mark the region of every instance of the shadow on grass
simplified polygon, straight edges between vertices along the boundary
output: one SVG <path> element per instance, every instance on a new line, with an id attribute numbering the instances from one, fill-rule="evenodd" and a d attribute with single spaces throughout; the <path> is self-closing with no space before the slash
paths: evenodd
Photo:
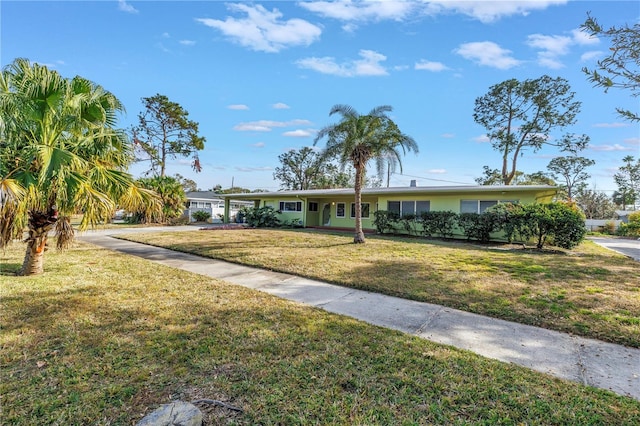
<path id="1" fill-rule="evenodd" d="M 0 263 L 0 276 L 16 276 L 22 267 L 22 264 L 18 263 Z"/>

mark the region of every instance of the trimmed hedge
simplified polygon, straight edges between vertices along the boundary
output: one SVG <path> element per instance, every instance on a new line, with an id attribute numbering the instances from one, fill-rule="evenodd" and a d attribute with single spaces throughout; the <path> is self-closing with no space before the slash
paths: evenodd
<path id="1" fill-rule="evenodd" d="M 541 249 L 546 244 L 568 249 L 575 247 L 583 240 L 587 232 L 584 224 L 585 216 L 574 204 L 555 202 L 556 203 L 522 205 L 506 203 L 493 206 L 482 213 L 463 213 L 459 214 L 449 211 L 435 211 L 401 217 L 395 213 L 386 211 L 375 211 L 374 224 L 378 233 L 395 233 L 402 231 L 410 235 L 437 236 L 444 238 L 452 238 L 457 229 L 467 239 L 483 242 L 498 241 L 518 241 L 524 243 L 531 241 L 535 242 L 537 248 Z M 501 238 L 496 237 L 499 232 Z"/>

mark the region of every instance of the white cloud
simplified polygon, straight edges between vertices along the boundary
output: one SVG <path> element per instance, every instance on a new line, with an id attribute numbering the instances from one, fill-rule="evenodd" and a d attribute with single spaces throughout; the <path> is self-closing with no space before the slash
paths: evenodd
<path id="1" fill-rule="evenodd" d="M 519 65 L 521 62 L 510 55 L 512 51 L 502 48 L 494 42 L 486 41 L 482 42 L 474 42 L 462 44 L 453 51 L 466 59 L 471 60 L 481 65 L 502 69 L 509 69 Z"/>
<path id="2" fill-rule="evenodd" d="M 612 123 L 597 123 L 593 125 L 593 127 L 602 128 L 613 128 L 628 127 L 629 125 L 628 123 L 616 122 Z"/>
<path id="3" fill-rule="evenodd" d="M 339 0 L 337 1 L 324 1 L 300 2 L 299 6 L 325 17 L 331 18 L 343 21 L 358 21 L 356 22 L 391 20 L 402 20 L 405 18 L 420 5 L 413 1 L 383 1 Z M 356 27 L 351 25 L 344 30 L 351 31 Z"/>
<path id="4" fill-rule="evenodd" d="M 626 144 L 634 146 L 640 146 L 640 137 L 636 137 L 632 138 L 625 139 L 622 141 Z"/>
<path id="5" fill-rule="evenodd" d="M 140 12 L 124 0 L 118 0 L 118 10 L 128 13 L 130 13 L 135 14 Z"/>
<path id="6" fill-rule="evenodd" d="M 264 142 L 259 142 L 257 143 L 256 143 L 250 146 L 252 146 L 258 148 L 262 148 L 266 145 L 265 144 Z"/>
<path id="7" fill-rule="evenodd" d="M 414 68 L 417 70 L 423 70 L 435 72 L 438 72 L 450 69 L 445 65 L 439 62 L 434 62 L 425 60 L 421 60 L 421 61 L 416 63 Z"/>
<path id="8" fill-rule="evenodd" d="M 283 136 L 290 137 L 309 137 L 316 133 L 310 130 L 305 130 L 299 129 L 297 130 L 285 132 L 284 131 Z"/>
<path id="9" fill-rule="evenodd" d="M 334 1 L 326 1 L 300 2 L 298 5 L 321 16 L 348 22 L 375 22 L 387 20 L 403 21 L 421 15 L 435 15 L 445 13 L 458 13 L 466 15 L 485 23 L 495 22 L 505 16 L 518 15 L 527 16 L 530 11 L 543 10 L 553 5 L 564 4 L 569 0 L 530 0 L 508 1 L 460 1 L 450 0 L 430 1 L 398 0 L 394 1 L 382 0 L 338 0 Z M 354 30 L 354 25 L 350 24 L 344 31 L 350 31 Z"/>
<path id="10" fill-rule="evenodd" d="M 284 103 L 279 102 L 272 105 L 273 110 L 274 109 L 290 109 L 290 106 Z"/>
<path id="11" fill-rule="evenodd" d="M 278 121 L 262 120 L 251 122 L 241 123 L 233 127 L 234 130 L 239 131 L 249 131 L 268 132 L 275 128 L 305 125 L 309 125 L 313 124 L 308 120 L 296 119 L 289 121 L 284 122 L 282 121 Z"/>
<path id="12" fill-rule="evenodd" d="M 527 43 L 530 47 L 537 48 L 543 50 L 546 54 L 555 56 L 564 55 L 569 52 L 569 47 L 573 42 L 572 38 L 565 36 L 561 36 L 553 35 L 551 36 L 539 34 L 533 34 L 528 36 Z"/>
<path id="13" fill-rule="evenodd" d="M 235 169 L 240 172 L 252 172 L 269 171 L 274 170 L 270 167 L 244 167 L 236 166 Z"/>
<path id="14" fill-rule="evenodd" d="M 529 35 L 526 42 L 528 46 L 538 50 L 538 65 L 553 69 L 563 68 L 564 66 L 559 58 L 568 54 L 572 46 L 587 46 L 599 43 L 598 39 L 590 36 L 586 33 L 579 29 L 573 29 L 570 36 L 560 35 L 551 35 L 535 34 Z M 585 61 L 596 57 L 601 53 L 592 51 L 582 55 L 581 60 Z"/>
<path id="15" fill-rule="evenodd" d="M 582 62 L 587 62 L 598 58 L 604 54 L 604 52 L 600 51 L 589 51 L 584 53 L 583 53 L 580 58 Z"/>
<path id="16" fill-rule="evenodd" d="M 431 169 L 427 171 L 427 172 L 431 174 L 445 174 L 447 173 L 446 169 Z"/>
<path id="17" fill-rule="evenodd" d="M 472 138 L 473 141 L 479 143 L 488 143 L 491 141 L 490 138 L 486 135 L 482 135 L 480 136 L 479 136 Z"/>
<path id="18" fill-rule="evenodd" d="M 228 109 L 235 110 L 248 110 L 250 109 L 247 105 L 243 104 L 234 104 L 227 106 Z"/>
<path id="19" fill-rule="evenodd" d="M 171 37 L 169 33 L 167 32 L 163 32 L 161 36 L 164 38 L 169 38 Z"/>
<path id="20" fill-rule="evenodd" d="M 232 17 L 227 17 L 225 21 L 206 18 L 199 18 L 195 20 L 208 26 L 219 30 L 233 41 L 252 50 L 274 53 L 289 47 L 301 45 L 308 46 L 319 38 L 322 32 L 321 28 L 301 19 L 282 20 L 283 15 L 277 8 L 269 11 L 262 6 L 236 3 L 227 5 L 229 10 L 246 14 L 246 18 L 237 19 Z"/>
<path id="21" fill-rule="evenodd" d="M 554 5 L 566 4 L 568 0 L 533 0 L 511 1 L 469 1 L 441 0 L 439 1 L 430 1 L 426 7 L 427 13 L 432 14 L 441 13 L 444 11 L 451 11 L 469 16 L 484 23 L 489 23 L 494 22 L 504 17 L 515 15 L 527 16 L 531 11 L 542 10 Z"/>
<path id="22" fill-rule="evenodd" d="M 388 75 L 387 70 L 379 63 L 386 60 L 386 56 L 377 52 L 370 50 L 360 50 L 359 54 L 362 59 L 354 60 L 340 64 L 336 63 L 335 58 L 329 57 L 316 58 L 316 57 L 307 58 L 296 61 L 296 64 L 301 68 L 310 69 L 321 73 L 344 77 L 365 76 L 377 76 Z"/>
<path id="23" fill-rule="evenodd" d="M 450 139 L 455 137 L 455 134 L 451 133 L 445 133 L 440 136 L 443 138 L 445 138 Z"/>
<path id="24" fill-rule="evenodd" d="M 599 44 L 600 40 L 596 37 L 591 35 L 584 31 L 580 29 L 573 29 L 572 32 L 572 37 L 575 44 L 582 45 L 594 45 Z"/>
<path id="25" fill-rule="evenodd" d="M 619 144 L 614 144 L 612 145 L 589 145 L 589 149 L 596 151 L 633 151 L 634 149 L 635 148 L 626 147 Z"/>
<path id="26" fill-rule="evenodd" d="M 180 40 L 179 43 L 186 46 L 192 46 L 196 44 L 196 42 L 192 40 Z"/>

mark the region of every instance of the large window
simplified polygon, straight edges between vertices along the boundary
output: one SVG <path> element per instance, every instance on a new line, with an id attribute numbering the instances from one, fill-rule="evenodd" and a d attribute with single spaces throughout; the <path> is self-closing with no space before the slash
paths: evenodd
<path id="1" fill-rule="evenodd" d="M 412 215 L 419 215 L 423 212 L 427 212 L 430 211 L 430 201 L 426 200 L 419 201 L 411 200 L 405 201 L 387 201 L 387 210 L 394 213 L 398 214 L 399 216 Z"/>
<path id="2" fill-rule="evenodd" d="M 517 200 L 460 200 L 460 213 L 482 213 L 489 208 L 499 203 L 517 203 Z"/>
<path id="3" fill-rule="evenodd" d="M 297 212 L 302 211 L 302 202 L 298 201 L 299 202 L 291 201 L 285 202 L 281 201 L 279 204 L 279 210 L 282 212 Z"/>
<path id="4" fill-rule="evenodd" d="M 344 218 L 345 216 L 345 203 L 337 203 L 336 206 L 336 217 L 340 217 Z"/>
<path id="5" fill-rule="evenodd" d="M 370 214 L 370 207 L 369 203 L 361 203 L 361 218 L 369 218 Z M 355 219 L 355 203 L 351 203 L 351 213 L 350 217 Z"/>

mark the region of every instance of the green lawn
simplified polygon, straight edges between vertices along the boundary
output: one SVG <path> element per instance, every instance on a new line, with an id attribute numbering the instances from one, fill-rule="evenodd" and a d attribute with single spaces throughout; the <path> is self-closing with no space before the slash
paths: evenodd
<path id="1" fill-rule="evenodd" d="M 16 244 L 0 254 L 1 325 L 0 386 L 3 425 L 131 425 L 160 404 L 176 398 L 189 401 L 200 398 L 218 399 L 242 408 L 243 414 L 219 408 L 205 410 L 208 424 L 305 424 L 332 425 L 503 424 L 640 425 L 640 402 L 562 380 L 340 316 L 218 281 L 82 243 L 65 252 L 47 251 L 44 276 L 18 277 L 11 275 L 20 268 L 25 245 Z M 304 233 L 283 233 L 294 241 L 302 237 L 319 244 Z M 204 231 L 193 238 L 217 238 L 225 235 Z M 345 244 L 332 250 L 370 250 Z M 257 242 L 264 241 L 260 234 L 243 233 Z"/>
<path id="2" fill-rule="evenodd" d="M 520 247 L 502 246 L 489 247 L 461 242 L 448 242 L 410 238 L 368 237 L 365 245 L 352 245 L 352 235 L 305 231 L 253 230 L 222 230 L 181 233 L 175 232 L 129 235 L 125 238 L 239 263 L 285 272 L 348 286 L 451 307 L 467 311 L 640 348 L 640 264 L 587 241 L 573 251 L 524 250 Z"/>

